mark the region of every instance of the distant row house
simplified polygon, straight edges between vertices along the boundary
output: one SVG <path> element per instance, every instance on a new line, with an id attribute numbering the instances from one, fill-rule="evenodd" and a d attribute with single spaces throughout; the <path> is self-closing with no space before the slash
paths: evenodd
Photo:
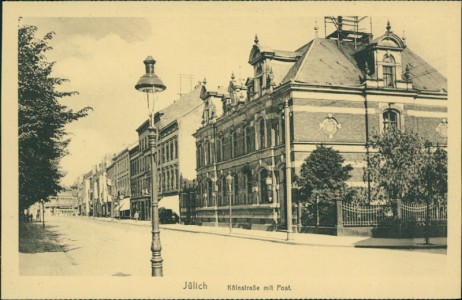
<path id="1" fill-rule="evenodd" d="M 79 191 L 79 214 L 89 216 L 107 216 L 127 218 L 136 218 L 140 220 L 151 220 L 151 150 L 149 146 L 148 135 L 149 120 L 145 120 L 136 130 L 138 137 L 137 142 L 122 150 L 111 158 L 95 166 L 93 170 L 85 174 L 78 179 L 76 185 Z M 180 191 L 183 183 L 187 182 L 192 183 L 196 175 L 194 140 L 193 134 L 200 125 L 202 115 L 201 84 L 198 84 L 191 92 L 182 96 L 172 104 L 154 115 L 154 122 L 158 131 L 157 146 L 158 195 L 160 207 L 167 208 L 180 215 Z"/>

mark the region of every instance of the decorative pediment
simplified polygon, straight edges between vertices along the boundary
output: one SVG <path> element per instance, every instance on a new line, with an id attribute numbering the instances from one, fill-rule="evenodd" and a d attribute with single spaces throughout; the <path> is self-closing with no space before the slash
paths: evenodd
<path id="1" fill-rule="evenodd" d="M 399 48 L 403 49 L 406 47 L 402 39 L 395 34 L 391 33 L 388 33 L 384 35 L 378 40 L 377 45 L 378 47 L 395 48 Z"/>

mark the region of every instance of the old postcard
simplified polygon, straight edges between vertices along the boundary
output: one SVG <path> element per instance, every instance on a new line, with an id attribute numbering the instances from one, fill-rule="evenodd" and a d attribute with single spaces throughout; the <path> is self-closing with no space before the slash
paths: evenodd
<path id="1" fill-rule="evenodd" d="M 2 108 L 2 299 L 110 299 L 385 298 L 460 298 L 461 133 L 460 112 L 461 3 L 455 2 L 136 2 L 5 2 L 3 11 Z"/>

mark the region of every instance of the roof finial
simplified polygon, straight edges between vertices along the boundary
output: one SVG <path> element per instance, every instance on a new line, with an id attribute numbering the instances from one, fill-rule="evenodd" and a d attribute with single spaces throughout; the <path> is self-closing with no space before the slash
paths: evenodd
<path id="1" fill-rule="evenodd" d="M 204 87 L 207 83 L 207 81 L 205 77 L 204 78 L 203 83 Z"/>
<path id="2" fill-rule="evenodd" d="M 258 45 L 259 44 L 259 40 L 257 35 L 256 33 L 254 41 L 255 45 Z"/>
<path id="3" fill-rule="evenodd" d="M 234 82 L 235 76 L 234 71 L 233 73 L 232 71 L 231 78 Z"/>
<path id="4" fill-rule="evenodd" d="M 369 75 L 370 71 L 369 66 L 367 61 L 366 59 L 365 64 L 364 71 L 367 78 Z"/>
<path id="5" fill-rule="evenodd" d="M 405 73 L 404 71 L 403 78 L 404 76 L 405 81 L 409 81 L 411 76 L 410 71 L 410 64 L 408 63 L 405 68 Z"/>
<path id="6" fill-rule="evenodd" d="M 318 34 L 319 26 L 318 28 L 317 18 L 315 21 L 314 31 L 315 29 L 315 38 L 318 38 Z"/>
<path id="7" fill-rule="evenodd" d="M 403 42 L 406 46 L 406 39 L 405 32 L 403 29 L 403 33 L 402 40 Z"/>
<path id="8" fill-rule="evenodd" d="M 388 19 L 386 28 L 388 32 L 391 32 L 391 27 L 390 22 Z"/>

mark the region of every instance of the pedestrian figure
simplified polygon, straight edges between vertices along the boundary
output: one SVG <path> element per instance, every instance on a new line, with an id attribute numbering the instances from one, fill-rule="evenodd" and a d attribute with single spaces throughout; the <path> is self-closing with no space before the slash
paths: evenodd
<path id="1" fill-rule="evenodd" d="M 38 222 L 42 221 L 41 220 L 40 209 L 37 209 L 36 220 Z"/>
<path id="2" fill-rule="evenodd" d="M 137 210 L 134 215 L 134 219 L 137 220 L 139 219 L 139 213 Z"/>

